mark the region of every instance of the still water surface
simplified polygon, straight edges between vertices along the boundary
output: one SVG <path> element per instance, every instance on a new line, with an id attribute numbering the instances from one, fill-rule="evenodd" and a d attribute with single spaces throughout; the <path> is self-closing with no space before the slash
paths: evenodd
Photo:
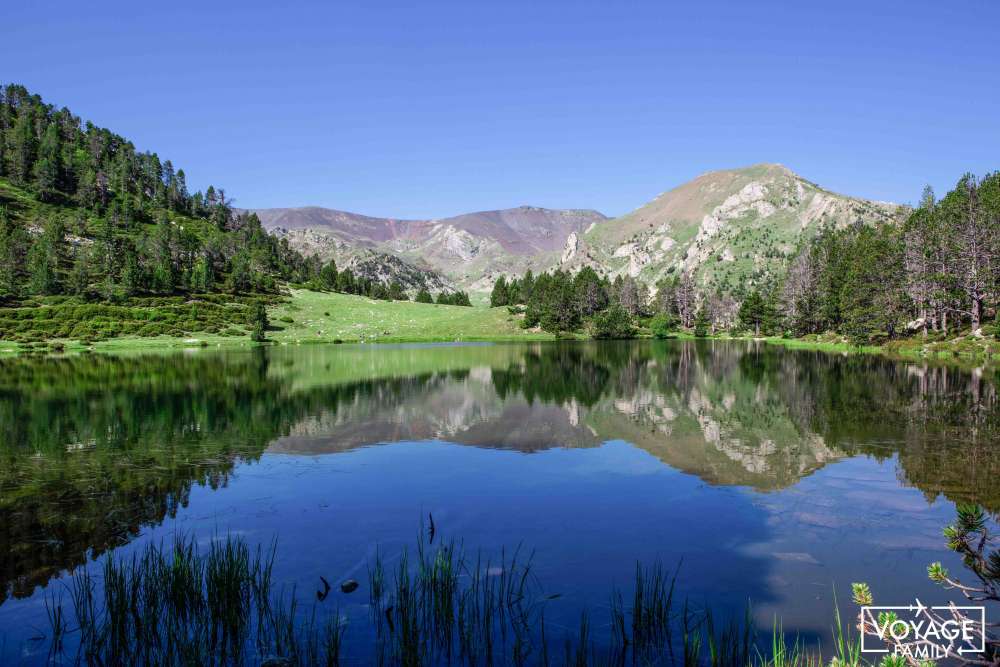
<path id="1" fill-rule="evenodd" d="M 204 541 L 230 533 L 256 544 L 278 539 L 277 580 L 311 596 L 320 579 L 366 581 L 366 565 L 377 549 L 391 560 L 412 544 L 430 512 L 440 535 L 490 555 L 520 545 L 534 553 L 533 569 L 546 593 L 560 594 L 545 613 L 552 628 L 574 628 L 584 607 L 602 618 L 613 586 L 628 594 L 636 561 L 680 567 L 680 591 L 698 604 L 739 615 L 749 600 L 759 625 L 768 629 L 775 615 L 803 639 L 828 641 L 835 589 L 846 612 L 851 581 L 867 581 L 886 605 L 951 599 L 926 579 L 925 566 L 936 559 L 961 572 L 940 536 L 958 501 L 973 500 L 1000 512 L 1000 414 L 994 369 L 966 369 L 792 350 L 738 342 L 645 342 L 396 346 L 313 346 L 155 356 L 0 360 L 0 663 L 42 663 L 47 647 L 32 639 L 47 631 L 45 600 L 64 593 L 71 573 L 183 532 Z M 348 653 L 364 663 L 365 642 L 350 631 L 366 624 L 365 590 L 336 600 L 348 622 Z"/>

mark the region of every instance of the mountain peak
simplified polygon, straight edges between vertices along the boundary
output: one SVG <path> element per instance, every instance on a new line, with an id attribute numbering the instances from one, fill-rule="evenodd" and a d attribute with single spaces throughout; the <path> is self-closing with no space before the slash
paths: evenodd
<path id="1" fill-rule="evenodd" d="M 825 226 L 842 227 L 857 221 L 876 222 L 895 220 L 899 206 L 841 195 L 825 190 L 778 163 L 760 163 L 749 166 L 708 172 L 657 196 L 654 200 L 620 218 L 598 224 L 583 237 L 588 261 L 616 274 L 632 275 L 653 284 L 667 275 L 689 275 L 705 288 L 729 292 L 739 287 L 775 279 L 785 268 L 784 261 L 799 244 Z"/>
<path id="2" fill-rule="evenodd" d="M 715 175 L 736 175 L 751 178 L 767 178 L 782 177 L 801 178 L 800 176 L 784 165 L 777 163 L 762 162 L 740 167 L 726 168 L 705 172 L 699 176 L 694 180 Z"/>

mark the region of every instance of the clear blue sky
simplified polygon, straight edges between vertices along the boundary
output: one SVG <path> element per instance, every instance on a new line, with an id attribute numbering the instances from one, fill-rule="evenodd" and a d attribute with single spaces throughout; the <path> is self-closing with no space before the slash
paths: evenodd
<path id="1" fill-rule="evenodd" d="M 0 25 L 0 82 L 21 82 L 46 99 L 116 131 L 184 168 L 194 189 L 220 184 L 245 207 L 321 205 L 377 215 L 425 217 L 527 204 L 555 207 L 590 207 L 618 215 L 707 170 L 777 161 L 833 191 L 912 203 L 927 182 L 943 193 L 966 169 L 980 173 L 1000 167 L 1000 1 L 801 2 L 473 2 L 452 3 L 300 2 L 7 2 Z"/>

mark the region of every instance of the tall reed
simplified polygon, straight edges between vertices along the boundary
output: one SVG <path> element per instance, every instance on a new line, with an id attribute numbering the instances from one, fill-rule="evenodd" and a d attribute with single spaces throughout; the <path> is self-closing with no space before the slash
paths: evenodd
<path id="1" fill-rule="evenodd" d="M 381 550 L 368 563 L 368 625 L 357 632 L 355 664 L 416 665 L 672 665 L 724 667 L 811 667 L 823 664 L 820 654 L 796 639 L 789 640 L 776 619 L 768 645 L 758 642 L 749 605 L 742 617 L 724 619 L 677 596 L 678 569 L 671 571 L 658 564 L 636 567 L 629 605 L 620 591 L 612 591 L 607 623 L 596 623 L 585 609 L 576 628 L 554 639 L 545 614 L 559 596 L 545 594 L 532 572 L 532 554 L 502 551 L 495 560 L 481 553 L 467 554 L 460 543 L 439 541 L 435 547 L 421 537 L 413 554 L 405 549 L 391 568 Z M 72 578 L 70 614 L 57 597 L 45 601 L 50 625 L 50 658 L 55 664 L 114 665 L 340 665 L 348 631 L 338 609 L 332 615 L 316 606 L 301 609 L 295 590 L 274 592 L 273 575 L 276 547 L 251 549 L 241 538 L 214 539 L 203 554 L 190 538 L 177 538 L 172 545 L 152 544 L 129 558 L 106 558 L 99 578 L 84 569 Z M 862 665 L 857 645 L 835 609 L 835 664 L 841 667 Z"/>

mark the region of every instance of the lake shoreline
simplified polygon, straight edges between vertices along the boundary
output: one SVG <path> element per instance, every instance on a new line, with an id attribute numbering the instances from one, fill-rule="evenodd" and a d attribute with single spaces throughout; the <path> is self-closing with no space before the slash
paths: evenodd
<path id="1" fill-rule="evenodd" d="M 232 349 L 276 346 L 437 344 L 587 341 L 591 339 L 579 334 L 569 339 L 544 332 L 527 331 L 523 334 L 490 336 L 390 335 L 369 338 L 291 337 L 272 338 L 262 343 L 252 341 L 249 336 L 190 335 L 185 337 L 165 336 L 150 338 L 122 337 L 86 344 L 76 340 L 57 340 L 39 344 L 8 343 L 0 341 L 0 356 L 24 354 L 80 354 L 93 353 L 112 354 L 142 352 L 172 352 L 205 349 Z M 964 338 L 935 342 L 925 347 L 912 339 L 904 339 L 889 345 L 869 345 L 859 346 L 844 342 L 795 338 L 719 335 L 699 338 L 687 332 L 680 332 L 664 340 L 689 340 L 757 342 L 797 350 L 823 352 L 833 354 L 855 354 L 876 355 L 903 361 L 930 361 L 950 363 L 994 362 L 1000 359 L 1000 351 L 992 351 L 988 341 L 981 347 L 970 348 Z M 649 336 L 640 336 L 635 340 L 657 340 Z"/>
<path id="2" fill-rule="evenodd" d="M 0 356 L 23 353 L 104 353 L 163 352 L 200 349 L 233 349 L 270 345 L 449 343 L 549 342 L 559 340 L 590 340 L 586 334 L 557 335 L 537 329 L 522 329 L 523 315 L 503 307 L 491 308 L 419 303 L 410 301 L 381 301 L 362 296 L 293 288 L 285 294 L 286 298 L 270 306 L 268 315 L 270 322 L 265 343 L 252 342 L 249 333 L 238 335 L 192 332 L 183 336 L 119 337 L 85 343 L 78 340 L 56 339 L 43 342 L 19 343 L 0 341 Z M 988 336 L 960 335 L 947 340 L 901 339 L 886 344 L 857 346 L 834 334 L 811 335 L 799 338 L 739 336 L 724 333 L 703 339 L 757 341 L 796 349 L 841 354 L 879 354 L 889 358 L 914 361 L 929 360 L 949 362 L 989 362 L 1000 358 L 1000 343 Z M 669 339 L 697 340 L 691 331 L 677 331 Z M 642 329 L 639 339 L 651 337 Z"/>

